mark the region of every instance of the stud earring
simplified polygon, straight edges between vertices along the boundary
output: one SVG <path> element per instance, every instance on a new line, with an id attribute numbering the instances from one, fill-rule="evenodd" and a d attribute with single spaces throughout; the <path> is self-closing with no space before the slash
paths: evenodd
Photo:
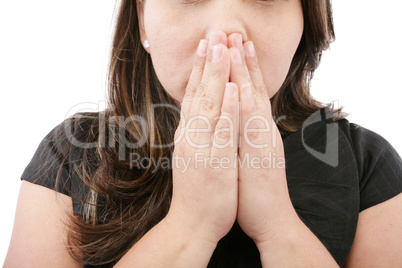
<path id="1" fill-rule="evenodd" d="M 150 46 L 149 41 L 147 40 L 145 40 L 143 44 L 146 49 L 148 49 Z"/>

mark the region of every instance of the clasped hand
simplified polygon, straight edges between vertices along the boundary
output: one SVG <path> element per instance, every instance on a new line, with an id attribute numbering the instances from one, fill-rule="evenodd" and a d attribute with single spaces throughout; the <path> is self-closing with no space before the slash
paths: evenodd
<path id="1" fill-rule="evenodd" d="M 211 33 L 209 40 L 201 40 L 181 108 L 181 120 L 175 134 L 175 147 L 172 159 L 188 162 L 186 168 L 175 160 L 173 166 L 173 192 L 170 210 L 167 216 L 172 221 L 178 221 L 194 234 L 215 244 L 228 233 L 236 219 L 244 232 L 258 244 L 269 241 L 281 236 L 297 217 L 290 200 L 286 180 L 284 153 L 282 140 L 273 118 L 267 89 L 257 60 L 257 56 L 252 42 L 248 41 L 244 43 L 240 34 L 232 34 L 228 37 L 222 32 Z"/>

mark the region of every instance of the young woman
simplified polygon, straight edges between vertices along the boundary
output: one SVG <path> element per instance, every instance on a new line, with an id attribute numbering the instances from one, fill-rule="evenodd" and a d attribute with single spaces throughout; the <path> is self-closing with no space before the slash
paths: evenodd
<path id="1" fill-rule="evenodd" d="M 334 38 L 330 0 L 258 0 L 242 1 L 158 0 L 136 1 L 122 0 L 116 27 L 109 73 L 109 108 L 99 113 L 78 114 L 59 125 L 45 137 L 23 175 L 12 238 L 4 267 L 67 267 L 242 267 L 379 267 L 397 267 L 402 261 L 402 160 L 390 144 L 380 136 L 345 120 L 341 111 L 321 104 L 309 95 L 309 81 L 319 63 L 321 54 Z"/>

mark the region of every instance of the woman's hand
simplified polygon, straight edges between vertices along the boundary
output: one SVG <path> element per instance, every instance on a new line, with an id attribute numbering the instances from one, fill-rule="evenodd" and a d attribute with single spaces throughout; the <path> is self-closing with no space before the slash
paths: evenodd
<path id="1" fill-rule="evenodd" d="M 236 167 L 238 143 L 238 90 L 235 84 L 229 83 L 230 59 L 226 34 L 220 32 L 209 37 L 208 47 L 203 50 L 206 40 L 201 41 L 194 65 L 182 104 L 182 114 L 180 123 L 175 135 L 175 147 L 173 155 L 173 192 L 170 210 L 165 220 L 172 225 L 179 223 L 180 228 L 184 227 L 192 233 L 213 243 L 217 243 L 231 228 L 236 218 L 238 189 L 238 172 Z"/>
<path id="2" fill-rule="evenodd" d="M 230 81 L 238 85 L 240 89 L 240 112 L 239 169 L 239 199 L 237 219 L 239 224 L 245 233 L 257 243 L 268 240 L 277 235 L 281 235 L 281 230 L 297 222 L 298 218 L 290 199 L 287 186 L 285 167 L 285 159 L 282 139 L 272 116 L 270 100 L 266 86 L 263 80 L 253 45 L 251 41 L 243 43 L 241 35 L 236 33 L 229 36 L 228 40 L 231 57 Z"/>

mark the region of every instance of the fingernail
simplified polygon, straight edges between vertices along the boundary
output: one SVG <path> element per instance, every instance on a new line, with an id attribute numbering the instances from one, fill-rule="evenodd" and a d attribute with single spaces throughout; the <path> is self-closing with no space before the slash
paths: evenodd
<path id="1" fill-rule="evenodd" d="M 202 39 L 204 40 L 201 40 L 198 47 L 197 52 L 199 56 L 205 56 L 207 53 L 207 44 L 206 40 Z"/>
<path id="2" fill-rule="evenodd" d="M 246 51 L 247 56 L 252 57 L 254 57 L 255 53 L 255 49 L 253 44 L 254 43 L 250 41 L 247 46 Z"/>
<path id="3" fill-rule="evenodd" d="M 243 42 L 242 35 L 240 34 L 238 35 L 236 35 L 235 40 L 235 48 L 236 46 L 239 50 L 240 51 L 242 50 L 243 46 Z"/>
<path id="4" fill-rule="evenodd" d="M 212 32 L 209 38 L 209 47 L 213 47 L 218 44 L 220 43 L 220 35 L 214 32 Z"/>
<path id="5" fill-rule="evenodd" d="M 231 98 L 229 97 L 233 96 L 235 90 L 234 86 L 230 83 L 227 83 L 226 86 L 224 96 L 226 98 Z"/>
<path id="6" fill-rule="evenodd" d="M 221 58 L 222 58 L 223 50 L 221 46 L 217 45 L 216 44 L 213 48 L 213 62 L 220 62 Z"/>
<path id="7" fill-rule="evenodd" d="M 252 94 L 251 85 L 250 84 L 246 84 L 242 86 L 242 90 L 246 97 L 249 98 L 253 95 Z"/>
<path id="8" fill-rule="evenodd" d="M 231 53 L 236 63 L 241 64 L 242 64 L 242 61 L 240 53 L 238 49 L 231 49 Z"/>

